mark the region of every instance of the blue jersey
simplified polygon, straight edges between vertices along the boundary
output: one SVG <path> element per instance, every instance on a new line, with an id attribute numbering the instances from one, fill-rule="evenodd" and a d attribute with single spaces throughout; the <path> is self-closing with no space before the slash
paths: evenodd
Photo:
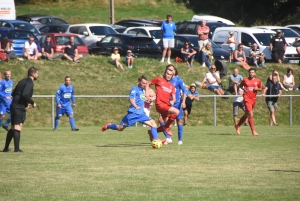
<path id="1" fill-rule="evenodd" d="M 8 80 L 4 79 L 0 82 L 0 103 L 5 104 L 7 106 L 9 106 L 12 100 L 13 99 L 7 100 L 6 101 L 6 97 L 11 97 L 13 85 L 13 80 L 6 81 Z"/>
<path id="2" fill-rule="evenodd" d="M 64 107 L 70 105 L 70 99 L 74 105 L 75 104 L 74 91 L 74 87 L 71 85 L 68 86 L 68 87 L 64 84 L 60 86 L 56 94 L 56 103 L 62 105 Z"/>
<path id="3" fill-rule="evenodd" d="M 140 107 L 140 109 L 137 109 L 131 104 L 129 108 L 128 107 L 128 112 L 139 114 L 144 114 L 144 107 L 145 95 L 144 91 L 141 87 L 137 86 L 136 86 L 132 88 L 130 92 L 129 99 L 134 99 L 136 105 Z"/>
<path id="4" fill-rule="evenodd" d="M 161 29 L 163 33 L 163 38 L 168 39 L 174 39 L 174 31 L 176 31 L 176 27 L 175 23 L 171 21 L 169 24 L 167 21 L 164 21 L 161 26 Z"/>
<path id="5" fill-rule="evenodd" d="M 170 81 L 170 83 L 174 85 L 175 86 L 175 90 L 176 102 L 175 101 L 174 105 L 179 105 L 181 101 L 181 97 L 180 93 L 182 90 L 183 94 L 187 94 L 187 91 L 184 84 L 183 80 L 177 76 L 173 77 Z"/>

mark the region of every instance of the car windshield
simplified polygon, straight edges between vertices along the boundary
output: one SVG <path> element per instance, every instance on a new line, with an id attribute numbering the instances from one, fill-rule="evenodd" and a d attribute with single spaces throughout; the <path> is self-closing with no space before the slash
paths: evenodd
<path id="1" fill-rule="evenodd" d="M 32 25 L 27 23 L 13 23 L 14 29 L 19 29 L 29 31 L 35 34 L 39 34 L 39 33 L 36 28 Z"/>
<path id="2" fill-rule="evenodd" d="M 281 29 L 282 33 L 282 36 L 285 37 L 300 37 L 300 35 L 293 31 L 294 30 L 288 29 Z M 277 32 L 278 29 L 271 29 L 276 32 Z"/>
<path id="3" fill-rule="evenodd" d="M 91 26 L 90 28 L 89 26 L 90 32 L 94 35 L 105 35 L 118 33 L 115 30 L 110 27 L 104 26 Z"/>
<path id="4" fill-rule="evenodd" d="M 254 35 L 254 36 L 257 40 L 260 45 L 265 46 L 269 46 L 271 38 L 276 34 L 268 33 L 257 33 L 252 35 Z"/>
<path id="5" fill-rule="evenodd" d="M 29 39 L 30 36 L 35 36 L 30 32 L 21 31 L 13 30 L 9 32 L 8 31 L 8 35 L 7 33 L 9 39 Z M 34 37 L 35 39 L 36 40 L 37 40 L 36 37 Z"/>
<path id="6" fill-rule="evenodd" d="M 60 45 L 64 45 L 70 42 L 70 36 L 57 36 L 55 37 L 56 41 L 56 44 Z M 74 37 L 74 41 L 75 45 L 85 46 L 83 45 L 85 45 L 83 41 L 77 37 Z"/>
<path id="7" fill-rule="evenodd" d="M 152 38 L 157 39 L 161 39 L 162 37 L 161 31 L 159 30 L 151 30 L 149 31 Z"/>

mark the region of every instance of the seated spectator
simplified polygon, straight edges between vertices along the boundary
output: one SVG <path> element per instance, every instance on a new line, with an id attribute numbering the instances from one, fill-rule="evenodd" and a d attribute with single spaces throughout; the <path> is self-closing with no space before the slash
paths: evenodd
<path id="1" fill-rule="evenodd" d="M 280 85 L 282 90 L 288 91 L 289 90 L 285 88 L 284 85 L 280 82 L 280 78 L 279 74 L 277 70 L 273 70 L 269 77 L 268 76 L 267 82 L 268 82 L 272 81 L 273 77 L 273 76 L 277 76 L 277 79 L 276 79 Z"/>
<path id="2" fill-rule="evenodd" d="M 231 64 L 232 57 L 235 50 L 236 44 L 236 36 L 235 38 L 234 33 L 235 32 L 231 31 L 229 32 L 230 36 L 227 40 L 227 44 L 229 45 L 229 55 L 230 53 L 229 57 L 229 61 Z"/>
<path id="3" fill-rule="evenodd" d="M 128 68 L 132 68 L 133 66 L 134 58 L 132 54 L 132 51 L 130 50 L 127 51 L 126 60 L 127 66 Z"/>
<path id="4" fill-rule="evenodd" d="M 205 67 L 205 64 L 209 69 L 211 66 L 211 65 L 213 57 L 213 50 L 211 46 L 211 43 L 209 42 L 207 42 L 205 46 L 201 49 L 202 53 L 202 63 L 203 61 L 202 67 Z"/>
<path id="5" fill-rule="evenodd" d="M 183 125 L 185 126 L 186 125 L 188 121 L 188 117 L 191 112 L 192 106 L 194 100 L 198 101 L 200 100 L 199 95 L 199 94 L 196 89 L 196 83 L 195 85 L 194 83 L 189 86 L 189 89 L 186 95 L 186 99 L 185 103 L 186 107 L 184 109 L 183 107 L 184 115 L 184 121 Z"/>
<path id="6" fill-rule="evenodd" d="M 9 37 L 3 37 L 3 40 L 1 41 L 1 45 L 0 47 L 2 47 L 1 50 L 2 51 L 6 54 L 7 60 L 8 62 L 11 59 L 15 59 L 16 57 L 13 47 L 9 39 L 7 38 Z"/>
<path id="7" fill-rule="evenodd" d="M 112 62 L 115 66 L 116 64 L 116 68 L 118 69 L 120 69 L 124 70 L 124 69 L 120 61 L 120 54 L 118 52 L 118 48 L 116 47 L 115 46 L 114 51 L 111 56 Z"/>
<path id="8" fill-rule="evenodd" d="M 250 50 L 250 64 L 255 65 L 257 69 L 258 68 L 260 63 L 262 67 L 266 67 L 264 63 L 265 63 L 265 57 L 264 53 L 260 52 L 259 48 L 258 50 L 258 46 L 255 42 Z"/>
<path id="9" fill-rule="evenodd" d="M 289 90 L 298 90 L 299 88 L 299 84 L 295 84 L 293 73 L 293 70 L 289 68 L 287 69 L 287 73 L 288 74 L 284 75 L 283 84 L 284 87 Z"/>
<path id="10" fill-rule="evenodd" d="M 243 44 L 239 44 L 238 47 L 238 49 L 234 51 L 234 63 L 248 71 L 250 68 L 246 61 L 245 51 L 244 53 L 243 48 Z"/>
<path id="11" fill-rule="evenodd" d="M 35 60 L 39 59 L 42 55 L 41 54 L 38 50 L 38 48 L 35 42 L 34 41 L 34 36 L 30 36 L 29 39 L 29 41 L 25 42 L 23 53 L 23 56 L 29 60 Z"/>
<path id="12" fill-rule="evenodd" d="M 45 59 L 52 60 L 54 55 L 54 47 L 51 41 L 51 37 L 48 35 L 46 36 L 46 40 L 42 45 L 42 57 Z"/>
<path id="13" fill-rule="evenodd" d="M 80 61 L 79 59 L 83 57 L 83 55 L 78 54 L 78 52 L 77 45 L 73 42 L 75 42 L 75 39 L 72 35 L 70 38 L 70 41 L 63 46 L 63 49 L 64 53 L 63 57 L 71 61 L 73 61 L 79 63 Z"/>
<path id="14" fill-rule="evenodd" d="M 218 95 L 227 95 L 227 93 L 223 91 L 219 84 L 221 84 L 221 80 L 219 75 L 220 74 L 216 73 L 216 67 L 217 66 L 213 65 L 209 68 L 209 72 L 207 73 L 206 74 L 206 88 L 210 90 Z"/>
<path id="15" fill-rule="evenodd" d="M 185 61 L 188 67 L 192 67 L 193 65 L 194 60 L 195 56 L 197 53 L 192 47 L 191 49 L 189 42 L 185 42 L 185 47 L 181 48 L 181 52 L 183 60 Z"/>
<path id="16" fill-rule="evenodd" d="M 230 93 L 234 94 L 235 95 L 239 93 L 237 93 L 238 91 L 239 86 L 240 82 L 244 79 L 243 78 L 240 74 L 239 76 L 239 71 L 236 67 L 233 72 L 234 73 L 230 75 L 229 78 L 229 89 Z"/>

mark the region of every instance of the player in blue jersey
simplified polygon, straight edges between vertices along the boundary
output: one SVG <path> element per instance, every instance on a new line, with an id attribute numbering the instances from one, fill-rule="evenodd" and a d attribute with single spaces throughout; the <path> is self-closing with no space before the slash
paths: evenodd
<path id="1" fill-rule="evenodd" d="M 4 72 L 4 74 L 5 78 L 1 81 L 0 86 L 0 126 L 2 125 L 2 121 L 4 118 L 6 113 L 9 113 L 10 115 L 10 107 L 12 100 L 11 96 L 12 92 L 13 84 L 13 80 L 11 80 L 11 71 L 8 70 Z M 6 122 L 2 127 L 6 130 L 8 131 L 8 125 L 10 124 L 11 120 L 11 116 L 9 116 Z"/>
<path id="2" fill-rule="evenodd" d="M 70 76 L 66 76 L 65 79 L 65 84 L 61 85 L 58 90 L 56 94 L 56 101 L 57 105 L 56 109 L 55 126 L 54 131 L 58 130 L 58 126 L 60 117 L 65 114 L 69 117 L 69 121 L 71 126 L 71 130 L 74 131 L 79 131 L 79 129 L 75 127 L 75 123 L 73 111 L 72 107 L 73 107 L 77 107 L 76 106 L 74 95 L 74 88 L 71 84 L 71 80 Z M 71 105 L 70 101 L 72 101 L 72 106 Z"/>
<path id="3" fill-rule="evenodd" d="M 144 76 L 142 76 L 138 78 L 138 85 L 133 87 L 130 92 L 129 96 L 129 100 L 131 104 L 129 108 L 128 107 L 128 112 L 123 118 L 120 124 L 114 124 L 108 123 L 102 127 L 102 132 L 106 131 L 108 129 L 122 131 L 127 127 L 129 127 L 133 125 L 138 122 L 145 124 L 151 127 L 152 137 L 149 133 L 150 139 L 150 140 L 154 140 L 158 139 L 157 127 L 156 122 L 145 114 L 144 113 L 145 94 L 144 90 L 148 84 L 148 79 Z"/>
<path id="4" fill-rule="evenodd" d="M 166 69 L 167 70 L 173 71 L 175 76 L 169 82 L 175 86 L 175 92 L 176 100 L 173 106 L 179 110 L 179 114 L 176 119 L 177 120 L 178 134 L 178 145 L 181 145 L 182 143 L 183 123 L 183 108 L 185 108 L 185 102 L 187 91 L 183 81 L 179 76 L 178 78 L 178 72 L 176 68 L 172 65 L 168 65 Z M 164 144 L 167 144 L 172 142 L 171 136 L 164 132 L 165 137 L 166 135 L 166 140 L 163 141 Z M 181 91 L 183 93 L 183 97 L 181 100 Z M 165 123 L 162 120 L 161 125 Z"/>

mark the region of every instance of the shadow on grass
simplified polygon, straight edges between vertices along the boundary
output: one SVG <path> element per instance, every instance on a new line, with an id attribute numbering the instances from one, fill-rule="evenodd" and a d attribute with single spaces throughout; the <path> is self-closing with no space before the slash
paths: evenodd
<path id="1" fill-rule="evenodd" d="M 267 171 L 280 172 L 293 172 L 300 173 L 300 171 L 298 170 L 269 170 Z"/>
<path id="2" fill-rule="evenodd" d="M 104 147 L 102 148 L 109 147 L 128 147 L 143 146 L 150 146 L 150 143 L 140 143 L 136 144 L 111 144 L 99 146 L 95 146 L 98 147 Z"/>

